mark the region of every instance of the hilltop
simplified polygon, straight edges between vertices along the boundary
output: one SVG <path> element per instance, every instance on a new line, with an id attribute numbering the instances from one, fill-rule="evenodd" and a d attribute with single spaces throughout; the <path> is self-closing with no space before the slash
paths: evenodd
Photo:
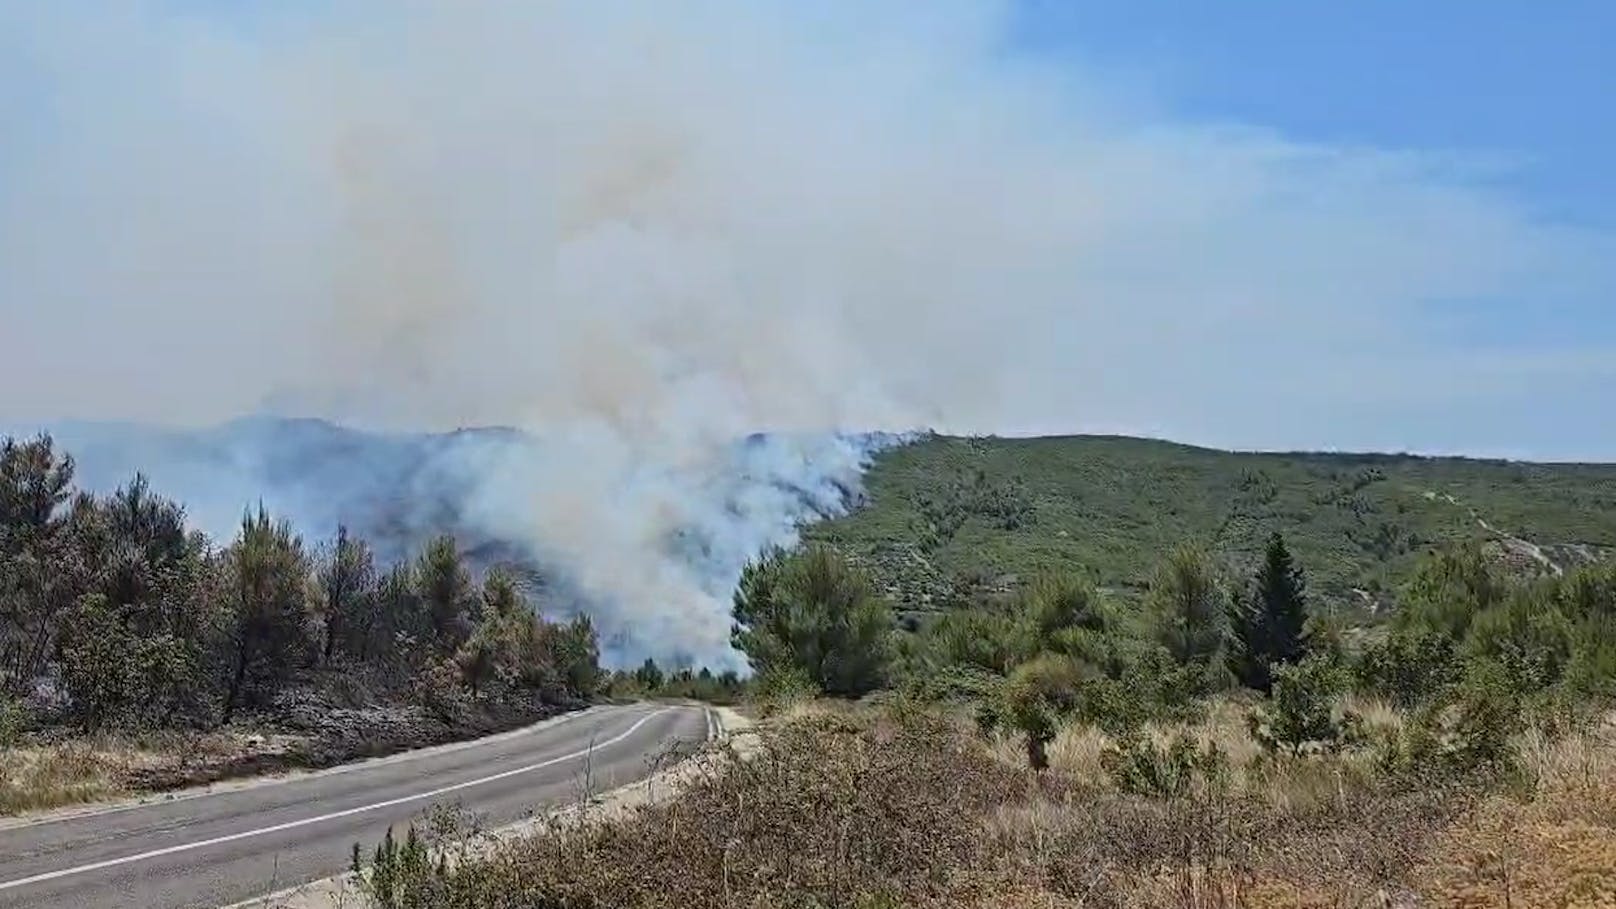
<path id="1" fill-rule="evenodd" d="M 833 545 L 869 566 L 905 611 L 929 611 L 973 590 L 1002 589 L 1048 568 L 1080 569 L 1104 587 L 1127 595 L 1141 588 L 1160 555 L 1181 542 L 1198 542 L 1233 568 L 1253 563 L 1270 531 L 1282 531 L 1306 568 L 1318 603 L 1338 606 L 1383 607 L 1425 551 L 1463 541 L 1480 541 L 1521 571 L 1551 574 L 1616 552 L 1616 464 L 1552 464 L 1386 454 L 1238 453 L 1128 437 L 971 438 L 932 436 L 878 454 L 866 476 L 866 503 L 851 514 L 807 528 L 806 538 Z"/>

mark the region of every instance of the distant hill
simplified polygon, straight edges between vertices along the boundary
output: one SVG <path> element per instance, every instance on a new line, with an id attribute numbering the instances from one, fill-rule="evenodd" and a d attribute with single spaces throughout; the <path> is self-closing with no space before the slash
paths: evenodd
<path id="1" fill-rule="evenodd" d="M 1141 590 L 1157 560 L 1176 543 L 1196 541 L 1238 570 L 1253 562 L 1271 530 L 1283 532 L 1306 569 L 1318 600 L 1339 605 L 1384 607 L 1425 550 L 1465 540 L 1481 541 L 1521 571 L 1551 572 L 1616 553 L 1616 464 L 1545 464 L 1373 454 L 1235 453 L 1134 438 L 1082 436 L 1021 439 L 932 437 L 880 453 L 866 476 L 867 504 L 844 517 L 814 526 L 805 534 L 861 558 L 907 611 L 938 608 L 959 591 L 1009 588 L 1019 579 L 1056 566 L 1085 570 L 1102 586 L 1126 593 Z"/>

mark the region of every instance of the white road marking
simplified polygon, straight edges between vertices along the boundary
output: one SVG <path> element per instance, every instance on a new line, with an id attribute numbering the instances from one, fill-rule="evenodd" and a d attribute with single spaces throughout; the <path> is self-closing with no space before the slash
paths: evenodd
<path id="1" fill-rule="evenodd" d="M 593 743 L 588 748 L 526 766 L 428 791 L 308 818 L 116 858 L 0 883 L 1 891 L 113 867 L 288 830 L 431 798 L 523 774 L 585 756 L 596 750 L 611 746 L 626 740 L 652 719 L 675 708 L 664 708 L 644 716 L 619 735 L 603 742 Z"/>
<path id="2" fill-rule="evenodd" d="M 316 770 L 294 770 L 263 776 L 226 780 L 189 789 L 140 796 L 121 803 L 106 805 L 73 806 L 37 815 L 0 818 L 0 832 L 96 817 L 158 806 L 167 806 L 194 799 L 234 794 L 270 786 L 294 783 L 446 754 L 497 743 L 550 730 L 567 722 L 598 715 L 602 708 L 592 707 L 550 717 L 528 726 L 480 738 L 409 750 Z"/>

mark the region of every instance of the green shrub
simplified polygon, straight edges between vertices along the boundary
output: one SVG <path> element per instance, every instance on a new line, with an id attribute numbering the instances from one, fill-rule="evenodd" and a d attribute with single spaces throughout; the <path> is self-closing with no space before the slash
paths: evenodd
<path id="1" fill-rule="evenodd" d="M 1018 667 L 1004 683 L 999 717 L 1025 736 L 1029 765 L 1037 771 L 1047 768 L 1046 746 L 1054 737 L 1063 719 L 1074 711 L 1086 683 L 1095 677 L 1093 669 L 1068 657 L 1054 654 L 1044 654 Z"/>
<path id="2" fill-rule="evenodd" d="M 1468 666 L 1463 682 L 1450 690 L 1448 696 L 1427 706 L 1398 734 L 1385 736 L 1376 745 L 1376 764 L 1382 772 L 1424 785 L 1447 783 L 1506 773 L 1517 767 L 1517 754 L 1511 738 L 1525 726 L 1521 699 L 1513 688 L 1507 670 L 1495 663 L 1477 660 Z"/>
<path id="3" fill-rule="evenodd" d="M 1384 640 L 1365 647 L 1355 667 L 1357 680 L 1361 689 L 1387 699 L 1404 708 L 1413 708 L 1439 696 L 1462 678 L 1463 668 L 1454 639 L 1443 631 L 1417 625 L 1393 630 Z"/>
<path id="4" fill-rule="evenodd" d="M 1201 743 L 1180 732 L 1164 745 L 1147 735 L 1133 734 L 1125 736 L 1104 753 L 1102 761 L 1107 773 L 1120 790 L 1133 794 L 1166 798 L 1184 797 L 1198 790 L 1218 790 L 1227 783 L 1229 768 L 1229 756 L 1214 742 Z"/>
<path id="5" fill-rule="evenodd" d="M 1345 669 L 1335 662 L 1319 656 L 1311 656 L 1298 663 L 1275 665 L 1273 675 L 1273 690 L 1267 704 L 1255 711 L 1250 718 L 1253 735 L 1267 750 L 1297 753 L 1316 748 L 1334 750 L 1355 740 L 1358 725 L 1356 717 L 1342 712 L 1338 706 L 1341 695 L 1347 690 L 1349 678 Z"/>
<path id="6" fill-rule="evenodd" d="M 1522 591 L 1504 605 L 1490 609 L 1476 616 L 1471 625 L 1465 644 L 1466 653 L 1472 660 L 1479 659 L 1496 664 L 1502 672 L 1504 681 L 1516 694 L 1525 695 L 1546 691 L 1562 681 L 1571 662 L 1576 643 L 1576 632 L 1569 620 L 1546 598 Z"/>
<path id="7" fill-rule="evenodd" d="M 746 566 L 734 594 L 732 643 L 744 653 L 759 676 L 796 666 L 805 673 L 819 691 L 834 696 L 857 697 L 884 685 L 891 656 L 892 615 L 889 603 L 875 592 L 868 575 L 826 547 L 814 546 L 796 554 L 777 550 Z"/>
<path id="8" fill-rule="evenodd" d="M 14 746 L 28 723 L 26 711 L 21 702 L 0 693 L 0 748 Z"/>
<path id="9" fill-rule="evenodd" d="M 1025 626 L 1011 613 L 977 608 L 968 608 L 946 613 L 929 625 L 923 633 L 924 641 L 922 659 L 946 666 L 966 666 L 1004 675 L 1028 656 L 1032 643 Z"/>
<path id="10" fill-rule="evenodd" d="M 376 909 L 434 909 L 443 904 L 447 868 L 441 856 L 435 863 L 428 846 L 411 824 L 403 843 L 396 842 L 390 827 L 374 851 L 370 867 L 362 866 L 360 845 L 353 845 L 351 869 L 370 905 Z"/>
<path id="11" fill-rule="evenodd" d="M 771 668 L 755 677 L 753 687 L 753 695 L 762 713 L 766 716 L 781 712 L 797 704 L 812 700 L 821 693 L 815 681 L 805 669 L 790 664 Z"/>

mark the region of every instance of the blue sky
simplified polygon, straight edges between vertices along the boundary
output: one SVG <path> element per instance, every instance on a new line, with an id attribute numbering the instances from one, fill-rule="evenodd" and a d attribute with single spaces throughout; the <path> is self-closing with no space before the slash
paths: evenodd
<path id="1" fill-rule="evenodd" d="M 388 425 L 609 425 L 639 440 L 688 425 L 713 438 L 764 428 L 911 428 L 1004 433 L 1126 431 L 1225 447 L 1370 449 L 1616 461 L 1616 67 L 1606 59 L 1616 5 L 1595 2 L 938 0 L 922 3 L 646 2 L 412 4 L 359 0 L 268 5 L 210 0 L 111 1 L 93 18 L 54 4 L 0 3 L 0 316 L 15 340 L 0 364 L 0 419 L 114 418 L 201 423 L 267 407 Z"/>
<path id="2" fill-rule="evenodd" d="M 1500 164 L 1494 180 L 1515 192 L 1521 203 L 1548 217 L 1606 227 L 1616 225 L 1616 69 L 1611 42 L 1616 32 L 1616 4 L 1587 0 L 1539 3 L 1504 0 L 1358 0 L 1343 2 L 1152 0 L 1024 0 L 1016 28 L 1025 46 L 1057 58 L 1067 54 L 1108 70 L 1120 81 L 1135 81 L 1182 116 L 1265 125 L 1299 139 L 1324 143 L 1451 151 Z"/>

